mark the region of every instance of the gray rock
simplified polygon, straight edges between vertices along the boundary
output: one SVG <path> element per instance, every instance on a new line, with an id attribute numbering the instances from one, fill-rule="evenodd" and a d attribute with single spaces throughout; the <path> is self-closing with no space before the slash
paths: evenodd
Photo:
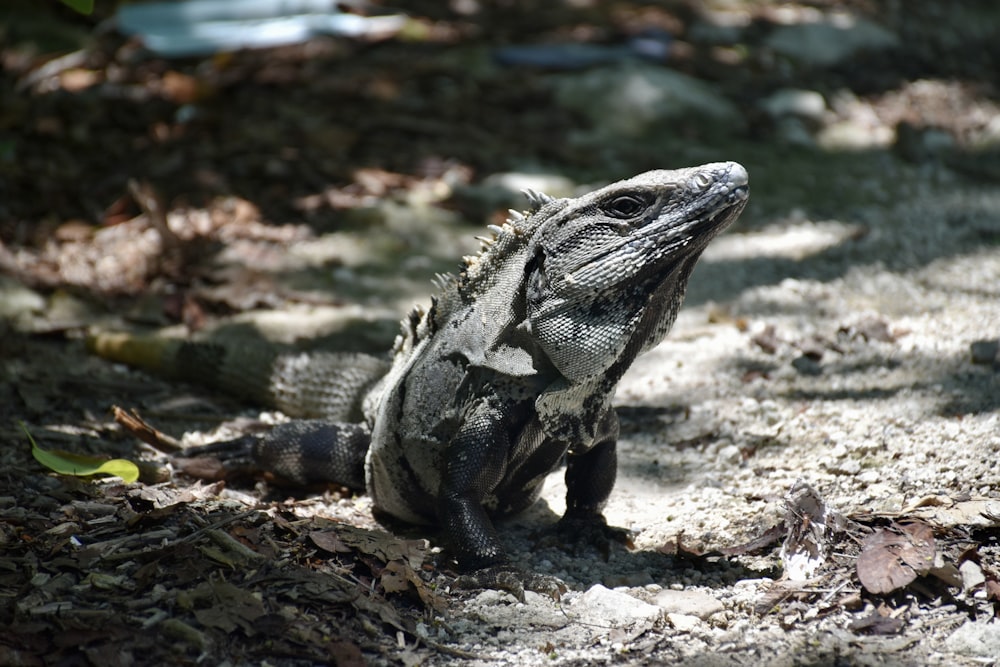
<path id="1" fill-rule="evenodd" d="M 525 591 L 525 603 L 519 603 L 508 593 L 491 590 L 485 590 L 466 604 L 466 611 L 473 614 L 483 623 L 500 628 L 522 628 L 533 627 L 560 628 L 568 624 L 564 614 L 552 605 L 550 598 L 530 591 Z"/>
<path id="2" fill-rule="evenodd" d="M 884 50 L 896 46 L 899 42 L 896 35 L 876 24 L 860 18 L 843 16 L 832 20 L 783 26 L 771 33 L 764 44 L 775 52 L 807 66 L 829 67 L 843 62 L 860 53 Z"/>
<path id="3" fill-rule="evenodd" d="M 694 616 L 685 614 L 673 613 L 667 615 L 667 619 L 674 629 L 681 632 L 693 632 L 699 628 L 702 624 L 701 620 Z"/>
<path id="4" fill-rule="evenodd" d="M 665 589 L 656 594 L 654 602 L 668 614 L 676 614 L 684 616 L 691 616 L 704 620 L 714 614 L 724 610 L 723 603 L 709 594 L 695 590 L 677 590 Z"/>
<path id="5" fill-rule="evenodd" d="M 18 323 L 21 328 L 26 328 L 33 317 L 44 312 L 46 301 L 42 295 L 22 285 L 10 278 L 0 276 L 0 319 Z"/>
<path id="6" fill-rule="evenodd" d="M 826 150 L 835 151 L 868 150 L 874 148 L 884 148 L 890 146 L 895 135 L 891 127 L 880 124 L 873 124 L 869 119 L 860 117 L 851 117 L 828 125 L 822 128 L 816 137 L 818 145 Z"/>
<path id="7" fill-rule="evenodd" d="M 827 105 L 824 97 L 818 92 L 809 90 L 793 89 L 781 89 L 760 101 L 760 107 L 772 117 L 777 118 L 788 116 L 795 116 L 805 118 L 814 121 L 820 121 L 827 110 Z"/>
<path id="8" fill-rule="evenodd" d="M 792 366 L 800 373 L 804 375 L 814 376 L 822 374 L 822 366 L 820 361 L 807 355 L 802 355 L 792 360 Z"/>
<path id="9" fill-rule="evenodd" d="M 635 138 L 682 118 L 691 121 L 739 126 L 741 122 L 741 115 L 735 105 L 704 81 L 658 66 L 641 63 L 629 63 L 618 66 L 596 68 L 585 72 L 558 75 L 554 80 L 557 101 L 561 105 L 590 119 L 596 131 L 608 136 Z"/>
<path id="10" fill-rule="evenodd" d="M 626 593 L 612 590 L 598 584 L 588 590 L 569 607 L 570 617 L 577 621 L 601 626 L 626 627 L 638 624 L 642 626 L 653 623 L 663 615 L 661 608 L 643 601 Z"/>
<path id="11" fill-rule="evenodd" d="M 962 563 L 959 569 L 964 590 L 969 591 L 986 582 L 986 577 L 979 565 L 971 560 L 969 560 Z"/>
<path id="12" fill-rule="evenodd" d="M 945 641 L 946 646 L 957 654 L 970 657 L 995 659 L 1000 653 L 1000 621 L 994 620 L 988 622 L 966 622 L 952 633 Z"/>

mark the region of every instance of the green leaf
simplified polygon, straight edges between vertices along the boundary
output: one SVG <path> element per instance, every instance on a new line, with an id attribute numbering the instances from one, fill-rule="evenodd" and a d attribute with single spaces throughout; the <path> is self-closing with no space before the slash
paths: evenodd
<path id="1" fill-rule="evenodd" d="M 82 14 L 87 15 L 91 14 L 93 12 L 94 4 L 94 0 L 61 0 L 65 5 Z"/>
<path id="2" fill-rule="evenodd" d="M 45 450 L 38 446 L 24 423 L 20 423 L 32 446 L 33 457 L 44 466 L 60 474 L 79 476 L 88 476 L 96 474 L 106 474 L 120 477 L 124 482 L 129 483 L 136 481 L 139 475 L 138 467 L 132 462 L 122 459 L 102 459 L 98 457 L 78 454 L 59 450 Z"/>

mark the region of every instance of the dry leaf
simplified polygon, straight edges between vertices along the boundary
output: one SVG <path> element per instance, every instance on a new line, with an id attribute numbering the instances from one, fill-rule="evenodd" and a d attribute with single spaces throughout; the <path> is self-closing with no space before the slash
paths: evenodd
<path id="1" fill-rule="evenodd" d="M 848 626 L 852 631 L 880 635 L 896 634 L 904 627 L 905 623 L 902 619 L 896 618 L 882 614 L 874 609 L 869 616 L 854 621 Z"/>
<path id="2" fill-rule="evenodd" d="M 374 531 L 344 524 L 337 526 L 337 535 L 343 543 L 365 554 L 372 556 L 385 563 L 395 560 L 405 560 L 411 568 L 416 569 L 422 565 L 428 549 L 428 540 L 402 540 L 386 532 Z"/>
<path id="3" fill-rule="evenodd" d="M 865 539 L 856 566 L 859 579 L 866 590 L 876 594 L 884 594 L 908 585 L 919 576 L 927 573 L 933 567 L 936 550 L 932 529 L 926 523 L 914 521 L 904 524 L 898 524 L 892 528 L 880 529 Z"/>
<path id="4" fill-rule="evenodd" d="M 408 589 L 410 580 L 408 574 L 406 566 L 400 561 L 390 561 L 382 571 L 380 578 L 381 583 L 386 593 L 395 593 L 404 592 Z"/>
<path id="5" fill-rule="evenodd" d="M 319 548 L 331 553 L 350 553 L 354 550 L 344 543 L 336 532 L 332 530 L 322 530 L 320 531 L 314 531 L 309 534 L 310 540 Z"/>

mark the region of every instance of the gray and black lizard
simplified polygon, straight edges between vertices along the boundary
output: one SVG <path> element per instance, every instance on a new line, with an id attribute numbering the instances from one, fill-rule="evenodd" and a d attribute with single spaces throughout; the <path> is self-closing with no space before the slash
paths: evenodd
<path id="1" fill-rule="evenodd" d="M 546 476 L 565 461 L 567 496 L 562 528 L 608 529 L 601 511 L 615 482 L 618 419 L 611 403 L 617 383 L 638 355 L 658 344 L 673 325 L 694 265 L 710 240 L 738 218 L 748 199 L 748 174 L 740 164 L 728 162 L 683 169 L 650 171 L 576 198 L 556 199 L 529 191 L 531 210 L 491 229 L 493 239 L 455 275 L 442 280 L 441 290 L 426 309 L 416 309 L 404 320 L 390 360 L 359 354 L 277 354 L 204 343 L 169 343 L 144 363 L 114 336 L 95 337 L 92 347 L 104 356 L 155 366 L 271 404 L 300 418 L 244 443 L 258 466 L 300 483 L 331 481 L 371 493 L 376 510 L 410 523 L 439 526 L 461 569 L 481 574 L 479 582 L 502 584 L 508 562 L 492 519 L 521 511 L 537 500 Z"/>

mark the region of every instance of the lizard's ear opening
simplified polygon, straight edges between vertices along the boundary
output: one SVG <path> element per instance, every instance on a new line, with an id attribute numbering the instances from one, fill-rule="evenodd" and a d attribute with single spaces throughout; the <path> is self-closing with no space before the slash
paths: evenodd
<path id="1" fill-rule="evenodd" d="M 549 280 L 545 268 L 545 253 L 540 247 L 526 266 L 525 277 L 525 299 L 528 309 L 538 306 L 550 291 Z"/>

